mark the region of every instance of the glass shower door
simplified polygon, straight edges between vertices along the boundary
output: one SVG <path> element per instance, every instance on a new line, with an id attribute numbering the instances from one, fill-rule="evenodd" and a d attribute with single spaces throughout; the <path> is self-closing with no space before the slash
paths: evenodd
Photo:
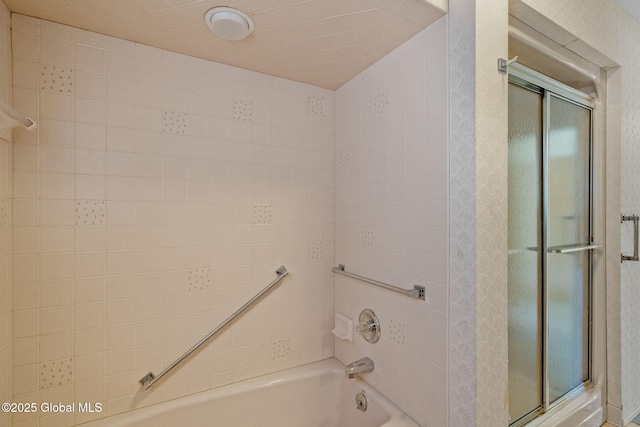
<path id="1" fill-rule="evenodd" d="M 509 382 L 509 413 L 512 425 L 520 426 L 551 408 L 565 396 L 588 381 L 590 377 L 591 249 L 597 246 L 592 243 L 591 169 L 592 108 L 542 87 L 511 76 L 509 88 L 508 248 Z"/>
<path id="2" fill-rule="evenodd" d="M 509 119 L 508 218 L 509 222 L 508 243 L 508 306 L 509 409 L 511 420 L 517 420 L 542 407 L 542 323 L 541 220 L 541 161 L 542 139 L 542 94 L 514 85 L 509 85 Z"/>
<path id="3" fill-rule="evenodd" d="M 549 401 L 553 402 L 589 378 L 590 251 L 585 249 L 591 244 L 590 209 L 591 200 L 590 179 L 591 110 L 550 94 L 546 103 L 549 107 L 547 153 L 547 228 L 547 250 L 546 275 L 548 294 L 548 337 L 547 346 Z"/>

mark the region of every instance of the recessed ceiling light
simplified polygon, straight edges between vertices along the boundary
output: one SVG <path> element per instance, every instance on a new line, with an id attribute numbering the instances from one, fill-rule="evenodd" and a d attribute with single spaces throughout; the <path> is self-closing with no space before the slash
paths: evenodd
<path id="1" fill-rule="evenodd" d="M 227 7 L 216 7 L 209 10 L 205 15 L 205 22 L 208 27 L 221 38 L 235 41 L 244 39 L 253 32 L 254 28 L 253 22 L 249 16 L 243 12 L 233 8 Z"/>

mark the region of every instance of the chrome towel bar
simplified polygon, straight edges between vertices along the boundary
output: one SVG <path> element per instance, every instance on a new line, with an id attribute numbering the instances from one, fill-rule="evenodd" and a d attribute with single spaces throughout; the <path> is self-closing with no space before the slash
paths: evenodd
<path id="1" fill-rule="evenodd" d="M 413 289 L 407 289 L 401 288 L 382 282 L 355 274 L 351 273 L 345 271 L 345 265 L 339 263 L 338 267 L 333 267 L 332 270 L 335 273 L 342 275 L 368 283 L 396 292 L 400 293 L 415 299 L 425 300 L 425 286 L 415 285 Z"/>
<path id="2" fill-rule="evenodd" d="M 165 375 L 178 365 L 202 345 L 216 334 L 229 323 L 231 322 L 240 315 L 253 304 L 276 285 L 285 277 L 289 274 L 285 266 L 280 266 L 275 272 L 279 276 L 275 279 L 235 312 L 222 322 L 218 326 L 165 369 L 157 376 L 150 372 L 142 378 L 139 381 L 146 391 Z"/>
<path id="3" fill-rule="evenodd" d="M 550 253 L 557 253 L 561 254 L 577 252 L 595 249 L 603 248 L 603 244 L 596 244 L 582 245 L 579 244 L 575 245 L 566 245 L 562 246 L 550 247 L 546 250 Z"/>

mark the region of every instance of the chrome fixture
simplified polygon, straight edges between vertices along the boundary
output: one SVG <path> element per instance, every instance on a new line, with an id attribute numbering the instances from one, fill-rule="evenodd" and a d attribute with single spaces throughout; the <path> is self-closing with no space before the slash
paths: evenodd
<path id="1" fill-rule="evenodd" d="M 589 250 L 603 248 L 603 244 L 591 244 L 587 245 L 577 244 L 573 244 L 571 245 L 564 245 L 560 246 L 550 247 L 546 250 L 550 253 L 556 253 L 561 254 L 570 253 Z"/>
<path id="2" fill-rule="evenodd" d="M 624 223 L 626 221 L 633 221 L 634 229 L 634 255 L 630 256 L 621 254 L 621 262 L 628 261 L 639 261 L 640 259 L 638 250 L 639 242 L 638 234 L 639 230 L 638 226 L 638 222 L 640 218 L 638 215 L 629 215 L 631 216 L 621 215 L 621 223 Z"/>
<path id="3" fill-rule="evenodd" d="M 366 412 L 368 405 L 368 399 L 365 394 L 364 392 L 358 392 L 355 397 L 356 403 L 356 409 L 362 412 Z"/>
<path id="4" fill-rule="evenodd" d="M 353 362 L 345 367 L 345 374 L 348 379 L 353 379 L 358 374 L 366 373 L 374 371 L 374 363 L 370 358 L 366 357 Z"/>
<path id="5" fill-rule="evenodd" d="M 157 376 L 150 372 L 142 378 L 139 381 L 146 391 L 165 375 L 179 364 L 208 340 L 215 335 L 222 329 L 251 306 L 266 293 L 270 290 L 289 274 L 285 266 L 281 266 L 274 272 L 279 276 L 258 293 L 235 312 L 228 317 L 206 336 L 197 343 L 165 369 Z"/>
<path id="6" fill-rule="evenodd" d="M 364 339 L 370 343 L 376 343 L 380 338 L 381 334 L 381 330 L 379 321 L 377 317 L 373 311 L 369 309 L 364 309 L 359 316 L 359 323 L 356 328 L 358 334 L 362 336 Z"/>
<path id="7" fill-rule="evenodd" d="M 345 271 L 345 264 L 339 264 L 338 267 L 333 267 L 332 270 L 335 273 L 343 275 L 352 278 L 384 288 L 390 290 L 400 293 L 415 299 L 425 300 L 425 286 L 415 285 L 413 289 L 405 289 L 401 288 L 382 282 L 364 277 L 356 274 L 350 273 Z"/>
<path id="8" fill-rule="evenodd" d="M 25 116 L 21 113 L 16 110 L 4 100 L 0 99 L 0 130 L 5 129 L 9 129 L 20 125 L 24 126 L 28 130 L 32 130 L 36 128 L 36 123 L 30 118 Z"/>
<path id="9" fill-rule="evenodd" d="M 508 74 L 508 67 L 512 64 L 518 60 L 518 56 L 513 57 L 515 58 L 510 59 L 498 58 L 498 71 L 504 74 Z"/>

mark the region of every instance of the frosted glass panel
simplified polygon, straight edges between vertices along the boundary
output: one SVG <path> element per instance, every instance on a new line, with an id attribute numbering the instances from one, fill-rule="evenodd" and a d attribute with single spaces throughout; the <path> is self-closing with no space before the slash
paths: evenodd
<path id="1" fill-rule="evenodd" d="M 590 181 L 590 110 L 551 95 L 550 106 L 548 156 L 548 247 L 589 243 Z M 589 343 L 589 251 L 564 254 L 549 254 L 547 260 L 547 273 L 549 300 L 548 319 L 549 331 L 548 346 L 549 397 L 550 403 L 588 379 Z"/>
<path id="2" fill-rule="evenodd" d="M 509 411 L 512 422 L 536 409 L 542 404 L 542 335 L 541 319 L 540 226 L 540 201 L 541 117 L 541 95 L 510 83 L 509 88 L 509 122 L 508 217 L 509 221 L 508 245 L 509 351 Z"/>

